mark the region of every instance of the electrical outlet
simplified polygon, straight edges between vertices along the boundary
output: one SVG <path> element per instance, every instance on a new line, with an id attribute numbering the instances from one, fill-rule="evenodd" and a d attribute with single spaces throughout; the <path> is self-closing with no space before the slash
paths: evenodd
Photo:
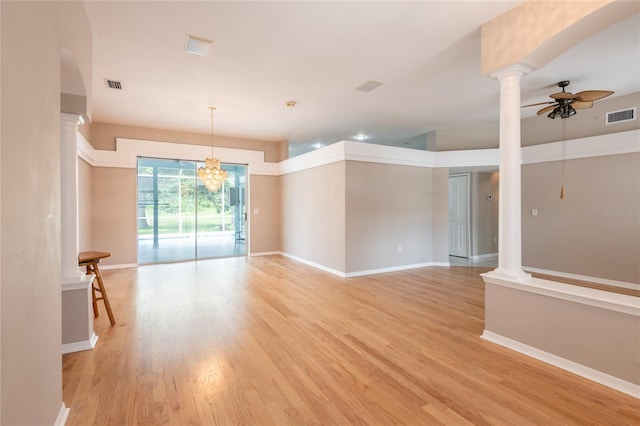
<path id="1" fill-rule="evenodd" d="M 397 250 L 399 253 L 402 252 L 402 245 L 399 244 L 397 248 Z"/>
<path id="2" fill-rule="evenodd" d="M 538 216 L 538 210 L 536 209 L 532 209 L 531 211 L 531 215 L 534 216 Z"/>

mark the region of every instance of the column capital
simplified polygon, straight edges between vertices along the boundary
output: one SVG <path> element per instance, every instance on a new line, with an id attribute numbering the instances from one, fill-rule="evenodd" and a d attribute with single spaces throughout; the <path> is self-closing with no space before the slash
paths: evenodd
<path id="1" fill-rule="evenodd" d="M 61 112 L 60 117 L 60 122 L 68 126 L 73 126 L 75 129 L 79 125 L 82 119 L 80 114 L 73 113 Z"/>
<path id="2" fill-rule="evenodd" d="M 519 63 L 515 64 L 512 64 L 494 71 L 488 75 L 495 80 L 500 80 L 505 77 L 512 76 L 516 76 L 521 77 L 530 73 L 536 70 L 538 68 L 528 64 Z"/>

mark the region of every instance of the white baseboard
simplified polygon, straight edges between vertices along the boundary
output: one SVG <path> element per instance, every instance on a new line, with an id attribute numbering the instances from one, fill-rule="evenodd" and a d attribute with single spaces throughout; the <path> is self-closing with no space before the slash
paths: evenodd
<path id="1" fill-rule="evenodd" d="M 70 343 L 64 344 L 62 346 L 62 354 L 66 354 L 76 352 L 84 351 L 93 349 L 97 343 L 98 337 L 93 331 L 89 340 Z"/>
<path id="2" fill-rule="evenodd" d="M 606 285 L 618 287 L 640 291 L 640 284 L 595 277 L 581 275 L 549 270 L 523 266 L 523 270 L 530 272 L 572 279 Z"/>
<path id="3" fill-rule="evenodd" d="M 280 252 L 281 255 L 297 261 L 332 274 L 340 277 L 345 278 L 346 276 L 344 272 L 333 269 L 317 263 L 295 256 L 285 252 Z"/>
<path id="4" fill-rule="evenodd" d="M 427 267 L 436 266 L 450 266 L 448 262 L 425 262 L 427 263 L 410 264 L 391 267 L 382 268 L 345 273 L 346 278 L 353 277 L 364 276 L 378 274 L 382 273 L 393 272 L 411 269 Z"/>
<path id="5" fill-rule="evenodd" d="M 390 272 L 433 266 L 443 266 L 447 267 L 451 265 L 447 262 L 429 262 L 416 264 L 402 265 L 398 266 L 374 269 L 351 272 L 345 273 L 305 259 L 281 251 L 281 255 L 308 265 L 343 278 L 347 278 L 371 275 Z"/>
<path id="6" fill-rule="evenodd" d="M 498 258 L 498 253 L 487 253 L 489 254 L 476 255 L 470 256 L 469 259 L 474 260 L 481 260 Z"/>
<path id="7" fill-rule="evenodd" d="M 274 255 L 278 255 L 282 253 L 279 251 L 271 251 L 269 252 L 253 252 L 248 254 L 249 257 L 267 256 Z"/>
<path id="8" fill-rule="evenodd" d="M 605 373 L 536 348 L 509 338 L 484 330 L 481 338 L 552 365 L 577 375 L 588 379 L 637 398 L 640 398 L 640 385 L 632 383 L 614 376 Z"/>
<path id="9" fill-rule="evenodd" d="M 70 409 L 65 406 L 64 402 L 63 402 L 54 423 L 54 426 L 64 426 L 68 417 L 70 410 Z"/>

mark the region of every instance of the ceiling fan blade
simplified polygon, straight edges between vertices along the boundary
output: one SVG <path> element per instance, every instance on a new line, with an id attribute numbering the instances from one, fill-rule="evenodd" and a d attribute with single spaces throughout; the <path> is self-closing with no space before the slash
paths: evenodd
<path id="1" fill-rule="evenodd" d="M 614 93 L 613 91 L 597 90 L 590 90 L 588 91 L 584 91 L 580 92 L 575 95 L 577 100 L 585 102 L 599 100 L 609 96 Z"/>
<path id="2" fill-rule="evenodd" d="M 557 100 L 562 99 L 575 99 L 576 95 L 573 94 L 569 92 L 559 92 L 557 93 L 551 94 L 550 97 Z"/>
<path id="3" fill-rule="evenodd" d="M 555 109 L 558 106 L 554 105 L 553 105 L 540 109 L 537 113 L 537 115 L 541 115 L 551 111 Z"/>
<path id="4" fill-rule="evenodd" d="M 550 104 L 554 104 L 556 102 L 554 101 L 550 101 L 548 102 L 543 102 L 531 104 L 521 106 L 521 108 L 533 106 L 546 105 Z"/>
<path id="5" fill-rule="evenodd" d="M 585 109 L 592 108 L 593 106 L 593 101 L 579 101 L 579 100 L 571 103 L 571 106 L 575 109 Z"/>

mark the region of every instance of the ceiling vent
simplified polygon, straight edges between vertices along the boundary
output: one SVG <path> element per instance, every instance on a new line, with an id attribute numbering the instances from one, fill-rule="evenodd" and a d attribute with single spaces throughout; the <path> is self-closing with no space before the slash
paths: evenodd
<path id="1" fill-rule="evenodd" d="M 383 83 L 376 81 L 370 80 L 366 82 L 355 88 L 354 90 L 368 93 L 381 86 Z"/>
<path id="2" fill-rule="evenodd" d="M 188 35 L 187 36 L 185 47 L 185 52 L 200 56 L 208 57 L 210 48 L 212 41 L 204 38 Z"/>
<path id="3" fill-rule="evenodd" d="M 634 108 L 629 108 L 605 113 L 606 120 L 605 121 L 606 125 L 619 123 L 631 121 L 636 120 L 637 114 L 637 107 L 632 107 Z"/>
<path id="4" fill-rule="evenodd" d="M 123 90 L 123 87 L 121 82 L 119 81 L 107 79 L 105 79 L 105 83 L 108 88 L 118 90 Z"/>

